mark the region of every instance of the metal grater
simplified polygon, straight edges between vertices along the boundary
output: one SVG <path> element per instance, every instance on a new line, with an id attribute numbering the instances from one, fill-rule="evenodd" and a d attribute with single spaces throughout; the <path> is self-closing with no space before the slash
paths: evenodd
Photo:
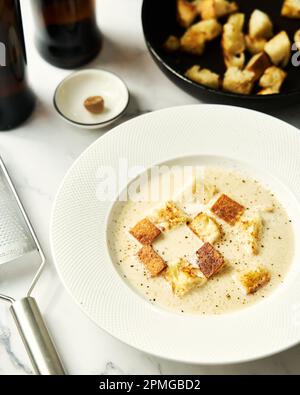
<path id="1" fill-rule="evenodd" d="M 36 246 L 34 241 L 29 232 L 23 216 L 19 209 L 19 208 L 12 191 L 9 186 L 2 170 L 0 173 L 0 264 L 2 264 L 13 260 L 29 252 L 36 250 Z"/>
<path id="2" fill-rule="evenodd" d="M 23 207 L 3 162 L 0 156 L 0 265 L 7 264 L 21 257 L 30 252 L 37 251 L 41 259 L 41 262 L 38 270 L 34 277 L 26 297 L 17 301 L 13 298 L 9 296 L 0 294 L 0 299 L 10 303 L 10 309 L 29 356 L 36 374 L 51 375 L 62 375 L 66 374 L 37 304 L 31 294 L 37 282 L 46 263 L 44 254 L 35 233 Z M 1 271 L 0 273 L 0 287 L 1 285 Z"/>

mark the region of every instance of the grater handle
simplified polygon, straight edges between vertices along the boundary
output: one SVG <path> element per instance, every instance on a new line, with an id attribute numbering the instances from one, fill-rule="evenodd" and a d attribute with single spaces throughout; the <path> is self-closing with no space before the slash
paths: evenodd
<path id="1" fill-rule="evenodd" d="M 44 320 L 35 299 L 31 297 L 27 297 L 13 303 L 10 308 L 11 312 L 28 354 L 33 366 L 35 373 L 39 375 L 65 375 L 67 374 L 63 366 L 54 344 L 50 336 Z"/>

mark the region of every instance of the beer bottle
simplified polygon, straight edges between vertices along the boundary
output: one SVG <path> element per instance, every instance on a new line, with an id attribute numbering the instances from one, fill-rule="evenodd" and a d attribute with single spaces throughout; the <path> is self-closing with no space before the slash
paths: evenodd
<path id="1" fill-rule="evenodd" d="M 26 56 L 21 15 L 19 0 L 0 0 L 0 130 L 7 130 L 15 127 L 27 119 L 34 107 L 35 99 L 34 95 L 27 85 L 26 74 Z"/>
<path id="2" fill-rule="evenodd" d="M 55 66 L 68 69 L 79 67 L 87 63 L 97 55 L 101 47 L 101 35 L 97 25 L 95 13 L 95 0 L 32 0 L 32 5 L 36 21 L 36 44 L 39 52 L 44 59 Z"/>

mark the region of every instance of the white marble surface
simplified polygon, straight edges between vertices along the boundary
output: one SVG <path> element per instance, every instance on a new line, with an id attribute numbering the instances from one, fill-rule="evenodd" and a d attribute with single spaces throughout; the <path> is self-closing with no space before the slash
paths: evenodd
<path id="1" fill-rule="evenodd" d="M 300 346 L 266 359 L 238 365 L 216 366 L 192 366 L 158 359 L 135 350 L 121 343 L 95 326 L 79 309 L 62 286 L 56 274 L 49 250 L 49 221 L 53 200 L 59 185 L 67 169 L 86 147 L 103 134 L 105 130 L 100 132 L 80 130 L 66 124 L 57 117 L 52 106 L 52 98 L 55 87 L 68 72 L 51 67 L 39 57 L 33 45 L 33 26 L 29 1 L 21 0 L 22 4 L 29 62 L 30 80 L 39 100 L 37 108 L 33 116 L 26 124 L 14 131 L 0 134 L 0 151 L 10 171 L 22 199 L 48 257 L 48 265 L 37 287 L 35 293 L 68 370 L 72 374 L 160 374 L 246 374 L 250 373 L 291 374 L 300 374 Z M 185 94 L 167 80 L 154 64 L 147 52 L 143 38 L 140 18 L 141 0 L 123 0 L 116 3 L 109 0 L 97 0 L 99 19 L 104 36 L 104 46 L 101 55 L 91 64 L 117 72 L 128 84 L 132 97 L 131 103 L 126 117 L 121 120 L 146 112 L 175 105 L 196 103 L 196 100 Z M 31 374 L 31 367 L 6 306 L 0 303 L 0 374 Z M 274 112 L 275 115 L 300 128 L 300 105 L 292 108 Z M 10 288 L 15 295 L 21 296 L 24 291 L 23 278 L 8 285 L 0 271 L 0 290 Z"/>

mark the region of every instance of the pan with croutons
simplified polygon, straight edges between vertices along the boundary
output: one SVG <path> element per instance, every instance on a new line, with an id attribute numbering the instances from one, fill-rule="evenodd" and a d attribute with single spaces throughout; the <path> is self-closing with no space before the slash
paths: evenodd
<path id="1" fill-rule="evenodd" d="M 252 2 L 224 0 L 166 0 L 162 1 L 144 0 L 142 16 L 144 32 L 147 45 L 154 59 L 167 76 L 184 89 L 195 96 L 200 97 L 204 94 L 230 98 L 241 98 L 256 101 L 269 101 L 284 99 L 286 103 L 300 98 L 300 0 L 274 0 L 270 2 L 250 1 Z"/>

